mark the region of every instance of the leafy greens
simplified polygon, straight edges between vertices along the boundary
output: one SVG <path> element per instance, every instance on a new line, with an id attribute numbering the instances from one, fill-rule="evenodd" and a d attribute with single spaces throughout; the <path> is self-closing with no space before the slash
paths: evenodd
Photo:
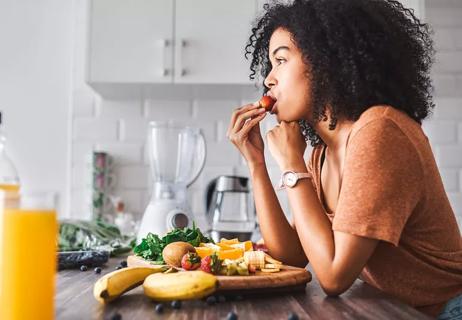
<path id="1" fill-rule="evenodd" d="M 178 228 L 174 229 L 161 238 L 157 235 L 152 233 L 147 234 L 146 238 L 143 238 L 140 244 L 134 247 L 133 252 L 134 250 L 135 255 L 140 256 L 145 259 L 151 261 L 155 264 L 165 264 L 162 256 L 162 252 L 165 246 L 173 242 L 181 241 L 190 243 L 192 246 L 197 247 L 201 243 L 214 242 L 211 239 L 203 235 L 199 228 L 193 222 L 193 227 L 181 229 Z"/>

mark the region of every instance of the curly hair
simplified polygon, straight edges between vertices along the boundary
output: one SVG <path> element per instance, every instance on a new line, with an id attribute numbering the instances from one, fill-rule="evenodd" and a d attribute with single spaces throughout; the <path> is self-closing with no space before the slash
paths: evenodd
<path id="1" fill-rule="evenodd" d="M 430 114 L 434 106 L 432 99 L 433 89 L 429 73 L 434 59 L 434 52 L 430 26 L 417 19 L 412 10 L 404 7 L 400 2 L 393 0 L 295 0 L 288 4 L 274 2 L 265 4 L 262 16 L 258 18 L 253 26 L 251 35 L 245 48 L 246 60 L 251 54 L 250 79 L 254 80 L 259 71 L 264 80 L 272 69 L 268 56 L 270 37 L 276 29 L 283 28 L 291 34 L 293 42 L 301 51 L 304 62 L 308 67 L 307 75 L 311 81 L 310 93 L 312 98 L 312 124 L 304 120 L 299 120 L 305 140 L 310 140 L 312 146 L 324 143 L 314 130 L 313 125 L 321 120 L 326 121 L 326 105 L 330 106 L 331 116 L 329 127 L 333 131 L 339 119 L 356 121 L 364 111 L 372 106 L 380 104 L 389 105 L 404 112 L 419 123 Z M 263 84 L 264 92 L 269 90 Z"/>

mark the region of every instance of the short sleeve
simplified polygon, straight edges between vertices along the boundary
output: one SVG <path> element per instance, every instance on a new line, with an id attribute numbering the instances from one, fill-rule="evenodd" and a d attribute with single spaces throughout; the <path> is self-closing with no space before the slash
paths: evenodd
<path id="1" fill-rule="evenodd" d="M 416 206 L 422 193 L 423 179 L 422 167 L 418 153 L 412 142 L 405 134 L 391 119 L 381 118 L 369 122 L 352 134 L 348 143 L 341 189 L 332 228 L 336 231 L 340 231 L 360 236 L 386 241 L 397 246 L 402 232 L 406 222 Z"/>

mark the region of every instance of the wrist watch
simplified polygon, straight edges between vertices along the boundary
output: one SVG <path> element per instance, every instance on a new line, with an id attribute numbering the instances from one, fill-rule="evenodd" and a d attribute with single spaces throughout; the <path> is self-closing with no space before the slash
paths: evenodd
<path id="1" fill-rule="evenodd" d="M 281 176 L 278 186 L 278 190 L 284 189 L 287 187 L 292 188 L 297 184 L 298 180 L 306 178 L 312 178 L 312 175 L 309 173 L 297 173 L 293 171 L 287 170 L 289 171 L 284 171 Z"/>

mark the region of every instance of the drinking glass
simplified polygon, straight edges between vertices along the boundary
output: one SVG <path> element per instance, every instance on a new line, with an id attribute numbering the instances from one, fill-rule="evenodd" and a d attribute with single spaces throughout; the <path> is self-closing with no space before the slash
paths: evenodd
<path id="1" fill-rule="evenodd" d="M 54 318 L 54 301 L 56 268 L 57 224 L 54 194 L 38 192 L 21 194 L 13 198 L 6 192 L 0 191 L 1 204 L 0 213 L 0 319 L 5 320 L 40 319 L 46 320 Z"/>

